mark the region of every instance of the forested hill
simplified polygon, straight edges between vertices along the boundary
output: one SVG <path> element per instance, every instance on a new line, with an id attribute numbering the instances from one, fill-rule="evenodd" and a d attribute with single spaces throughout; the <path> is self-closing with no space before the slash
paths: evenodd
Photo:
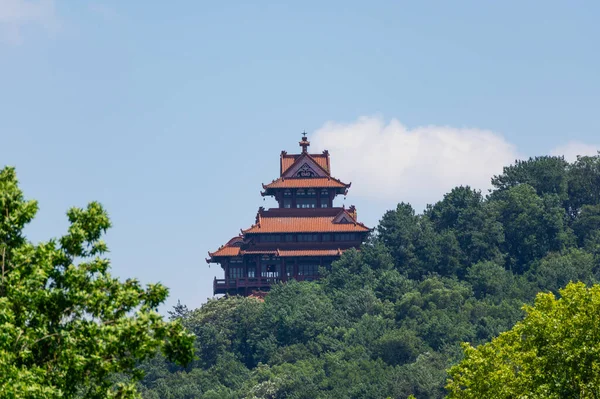
<path id="1" fill-rule="evenodd" d="M 487 342 L 523 318 L 522 304 L 531 304 L 537 292 L 556 292 L 570 281 L 581 281 L 591 285 L 600 279 L 600 156 L 582 157 L 572 164 L 559 157 L 541 157 L 519 162 L 504 169 L 503 174 L 492 178 L 494 190 L 487 196 L 468 187 L 457 187 L 420 215 L 404 202 L 383 215 L 375 233 L 360 251 L 347 252 L 318 283 L 293 282 L 276 287 L 263 301 L 252 298 L 231 297 L 210 301 L 199 309 L 189 310 L 184 306 L 175 307 L 170 317 L 180 318 L 196 336 L 197 359 L 185 369 L 158 358 L 140 365 L 146 373 L 141 390 L 145 398 L 405 398 L 411 394 L 419 398 L 440 398 L 446 396 L 447 369 L 462 358 L 461 341 L 477 345 Z"/>

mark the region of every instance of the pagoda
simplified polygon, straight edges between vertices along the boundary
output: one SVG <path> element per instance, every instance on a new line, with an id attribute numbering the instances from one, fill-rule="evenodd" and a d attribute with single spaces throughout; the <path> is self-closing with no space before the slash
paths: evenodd
<path id="1" fill-rule="evenodd" d="M 345 250 L 359 247 L 371 230 L 363 224 L 358 222 L 356 208 L 334 207 L 333 202 L 336 195 L 346 195 L 350 185 L 331 176 L 330 159 L 327 149 L 320 154 L 311 154 L 307 151 L 310 145 L 305 132 L 299 144 L 302 149 L 301 154 L 292 154 L 282 151 L 280 157 L 280 177 L 268 184 L 263 184 L 262 196 L 273 196 L 279 207 L 269 209 L 259 208 L 254 224 L 229 241 L 214 252 L 210 252 L 206 263 L 219 263 L 224 271 L 224 279 L 214 279 L 213 294 L 228 294 L 249 295 L 256 291 L 268 291 L 273 284 L 290 280 L 311 281 L 319 278 L 319 267 L 329 268 L 334 260 L 338 259 Z"/>

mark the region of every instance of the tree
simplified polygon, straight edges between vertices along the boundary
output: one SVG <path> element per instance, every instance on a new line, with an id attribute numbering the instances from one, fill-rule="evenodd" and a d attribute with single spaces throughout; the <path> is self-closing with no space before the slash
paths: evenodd
<path id="1" fill-rule="evenodd" d="M 467 187 L 460 186 L 453 189 L 440 201 L 426 210 L 426 214 L 433 223 L 437 232 L 445 232 L 452 231 L 457 240 L 461 250 L 460 256 L 463 267 L 467 267 L 482 260 L 490 260 L 500 257 L 499 246 L 504 238 L 501 225 L 497 220 L 491 209 L 486 203 L 480 192 Z M 459 271 L 463 273 L 464 269 Z"/>
<path id="2" fill-rule="evenodd" d="M 509 294 L 511 286 L 514 285 L 514 278 L 513 274 L 502 266 L 496 263 L 488 261 L 489 262 L 480 262 L 471 266 L 468 271 L 466 278 L 471 284 L 476 298 L 481 299 L 490 296 L 500 296 Z"/>
<path id="3" fill-rule="evenodd" d="M 399 271 L 411 278 L 418 279 L 427 274 L 433 272 L 446 276 L 454 274 L 460 267 L 460 246 L 453 231 L 445 231 L 439 234 L 435 229 L 434 223 L 425 215 L 416 216 L 413 208 L 408 204 L 400 203 L 395 210 L 386 212 L 381 220 L 377 230 L 378 234 L 377 239 L 387 247 Z"/>
<path id="4" fill-rule="evenodd" d="M 569 198 L 568 203 L 571 216 L 575 217 L 579 214 L 579 210 L 585 205 L 596 205 L 600 204 L 600 155 L 594 156 L 579 156 L 575 162 L 571 164 L 568 170 L 568 190 Z"/>
<path id="5" fill-rule="evenodd" d="M 529 279 L 536 283 L 535 291 L 550 291 L 556 294 L 571 281 L 580 281 L 589 284 L 594 282 L 594 276 L 597 266 L 597 261 L 593 255 L 581 249 L 571 248 L 562 254 L 556 253 L 552 253 L 537 262 L 535 266 L 535 273 L 531 273 Z"/>
<path id="6" fill-rule="evenodd" d="M 496 200 L 494 204 L 504 228 L 505 238 L 504 246 L 510 257 L 509 266 L 514 272 L 521 273 L 527 270 L 533 261 L 544 256 L 551 251 L 560 251 L 573 238 L 565 226 L 565 213 L 556 194 L 546 194 L 542 196 L 537 195 L 533 187 L 527 184 L 522 184 L 508 189 L 501 200 Z"/>
<path id="7" fill-rule="evenodd" d="M 584 246 L 586 245 L 587 241 L 594 238 L 595 234 L 600 230 L 600 204 L 596 205 L 585 205 L 581 207 L 576 218 L 573 223 L 572 228 L 578 240 L 579 245 Z"/>
<path id="8" fill-rule="evenodd" d="M 395 210 L 387 211 L 382 218 L 377 229 L 378 236 L 383 243 L 389 248 L 397 266 L 402 271 L 411 271 L 415 268 L 414 263 L 416 262 L 414 250 L 414 246 L 415 236 L 418 229 L 418 219 L 415 215 L 415 211 L 410 204 L 400 203 Z"/>
<path id="9" fill-rule="evenodd" d="M 7 398 L 131 398 L 136 397 L 135 381 L 141 374 L 135 369 L 136 363 L 162 350 L 169 359 L 185 363 L 192 359 L 193 336 L 187 333 L 179 322 L 165 322 L 155 309 L 167 298 L 168 290 L 160 284 L 151 284 L 144 288 L 134 279 L 121 282 L 109 274 L 109 260 L 101 256 L 109 250 L 101 238 L 111 224 L 106 212 L 99 203 L 90 203 L 86 209 L 72 208 L 67 213 L 70 224 L 67 234 L 59 239 L 35 245 L 27 242 L 23 234 L 23 227 L 34 218 L 37 208 L 36 201 L 26 201 L 19 187 L 14 168 L 3 168 L 0 173 L 0 397 Z M 131 378 L 127 382 L 116 384 L 111 379 L 118 372 Z"/>
<path id="10" fill-rule="evenodd" d="M 534 188 L 539 197 L 545 194 L 555 194 L 563 201 L 567 200 L 568 182 L 567 174 L 568 162 L 563 157 L 551 156 L 539 156 L 541 157 L 530 158 L 525 161 L 517 160 L 514 165 L 504 167 L 502 175 L 492 177 L 492 185 L 498 190 L 492 194 L 498 195 L 511 188 L 523 184 L 527 184 Z"/>
<path id="11" fill-rule="evenodd" d="M 509 331 L 501 334 L 491 342 L 475 348 L 465 343 L 464 349 L 465 359 L 449 369 L 450 378 L 447 388 L 450 398 L 597 398 L 600 394 L 600 326 L 597 321 L 600 317 L 600 284 L 588 288 L 582 283 L 571 283 L 564 289 L 560 290 L 561 298 L 557 299 L 552 293 L 538 293 L 533 307 L 525 307 L 527 316 Z"/>

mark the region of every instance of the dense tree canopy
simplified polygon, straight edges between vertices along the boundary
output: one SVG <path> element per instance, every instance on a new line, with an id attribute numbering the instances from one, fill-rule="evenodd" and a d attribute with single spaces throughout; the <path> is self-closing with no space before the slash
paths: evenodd
<path id="1" fill-rule="evenodd" d="M 542 398 L 546 399 L 577 398 L 600 398 L 600 294 L 600 284 L 588 289 L 583 283 L 569 283 L 566 288 L 560 290 L 560 300 L 550 293 L 539 293 L 533 307 L 526 307 L 526 317 L 511 329 L 490 342 L 475 348 L 465 344 L 465 359 L 450 369 L 449 398 L 477 399 L 482 398 Z"/>
<path id="2" fill-rule="evenodd" d="M 580 284 L 561 291 L 571 280 L 591 285 L 598 283 L 600 274 L 600 157 L 582 157 L 572 164 L 559 157 L 537 157 L 504 168 L 504 173 L 492 179 L 494 190 L 487 196 L 469 187 L 457 187 L 420 214 L 404 202 L 384 214 L 375 233 L 359 251 L 348 251 L 316 282 L 292 282 L 274 288 L 264 301 L 253 298 L 228 297 L 210 301 L 199 309 L 173 312 L 196 336 L 196 362 L 184 369 L 158 357 L 141 365 L 147 373 L 141 387 L 144 398 L 409 398 L 441 398 L 449 394 L 459 397 L 517 397 L 525 391 L 524 379 L 507 373 L 495 387 L 510 394 L 497 396 L 494 390 L 478 391 L 471 388 L 478 383 L 492 384 L 493 378 L 486 373 L 494 367 L 506 370 L 505 358 L 493 357 L 489 352 L 506 350 L 518 360 L 525 359 L 538 347 L 546 351 L 548 357 L 537 362 L 536 378 L 527 385 L 559 383 L 555 397 L 576 397 L 587 394 L 595 383 L 594 343 L 579 346 L 568 363 L 561 363 L 560 350 L 568 347 L 552 346 L 561 340 L 575 347 L 585 341 L 585 327 L 594 315 L 597 288 L 587 292 Z M 566 311 L 561 304 L 587 300 L 577 333 L 570 333 L 569 318 L 578 317 L 573 307 Z M 516 331 L 525 331 L 532 338 L 516 349 Z M 554 293 L 540 296 L 524 321 L 523 304 L 532 304 L 537 292 Z M 577 375 L 564 372 L 579 362 L 591 368 Z M 490 367 L 477 368 L 484 356 L 490 356 Z M 448 377 L 445 370 L 452 367 L 453 382 L 445 389 Z M 549 332 L 551 320 L 557 320 L 558 330 Z M 567 300 L 557 300 L 551 295 L 562 295 Z M 461 347 L 463 342 L 469 343 L 465 353 Z"/>
<path id="3" fill-rule="evenodd" d="M 5 167 L 0 174 L 0 398 L 104 398 L 111 397 L 128 398 L 137 396 L 134 382 L 141 374 L 135 367 L 138 362 L 152 356 L 161 349 L 170 360 L 186 363 L 191 361 L 193 336 L 186 332 L 180 322 L 165 322 L 155 309 L 166 299 L 168 289 L 158 284 L 151 284 L 144 288 L 134 279 L 121 282 L 109 275 L 109 261 L 101 256 L 108 250 L 101 238 L 104 231 L 111 226 L 105 210 L 97 203 L 91 203 L 86 209 L 72 208 L 67 212 L 70 225 L 66 236 L 37 245 L 26 242 L 22 229 L 34 218 L 37 208 L 36 201 L 27 201 L 18 187 L 14 169 Z"/>

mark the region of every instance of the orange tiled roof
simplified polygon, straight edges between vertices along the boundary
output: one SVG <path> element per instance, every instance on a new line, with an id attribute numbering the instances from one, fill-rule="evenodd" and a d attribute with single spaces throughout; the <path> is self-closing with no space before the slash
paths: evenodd
<path id="1" fill-rule="evenodd" d="M 321 177 L 319 178 L 286 178 L 288 179 L 279 178 L 268 184 L 263 184 L 263 188 L 267 189 L 280 188 L 319 188 L 323 187 L 330 188 L 346 188 L 351 186 L 333 178 Z"/>
<path id="2" fill-rule="evenodd" d="M 371 230 L 361 223 L 333 223 L 333 217 L 260 217 L 258 223 L 252 226 L 248 229 L 242 231 L 244 234 L 249 233 L 295 233 L 328 232 L 367 232 Z"/>
<path id="3" fill-rule="evenodd" d="M 224 247 L 219 250 L 210 254 L 211 257 L 247 255 L 273 255 L 281 257 L 315 256 L 340 256 L 344 250 L 338 249 L 320 249 L 314 250 L 310 249 L 292 250 L 283 250 L 279 249 L 273 250 L 269 249 L 259 250 L 239 251 L 238 247 Z M 231 251 L 236 248 L 238 251 Z"/>
<path id="4" fill-rule="evenodd" d="M 281 158 L 281 175 L 283 175 L 294 163 L 297 159 L 304 154 L 292 154 L 282 153 Z M 329 166 L 328 157 L 329 159 L 328 153 L 324 152 L 323 154 L 307 154 L 321 167 L 330 174 Z"/>
<path id="5" fill-rule="evenodd" d="M 241 254 L 244 255 L 265 254 L 276 255 L 278 251 L 274 250 L 262 249 L 264 250 L 253 250 L 241 251 Z"/>
<path id="6" fill-rule="evenodd" d="M 327 249 L 323 250 L 278 250 L 278 256 L 283 257 L 311 256 L 340 256 L 342 252 L 340 249 Z"/>
<path id="7" fill-rule="evenodd" d="M 211 257 L 228 256 L 238 256 L 240 253 L 240 247 L 230 246 L 225 246 L 220 248 L 216 251 L 212 253 L 209 252 L 209 256 Z"/>

